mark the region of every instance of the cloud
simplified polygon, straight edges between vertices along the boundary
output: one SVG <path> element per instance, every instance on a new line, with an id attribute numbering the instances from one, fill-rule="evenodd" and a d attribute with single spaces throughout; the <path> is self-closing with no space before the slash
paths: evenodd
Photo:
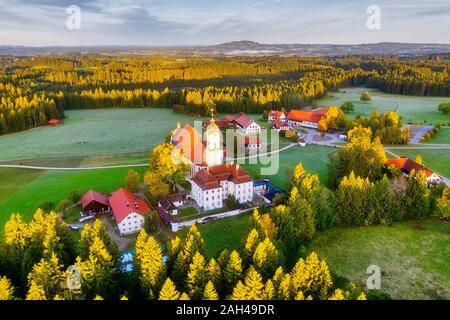
<path id="1" fill-rule="evenodd" d="M 368 0 L 331 1 L 319 0 L 312 1 L 300 0 L 234 0 L 220 1 L 198 0 L 20 0 L 0 0 L 0 26 L 5 32 L 0 33 L 0 44 L 74 44 L 156 45 L 181 44 L 204 44 L 219 43 L 225 41 L 247 39 L 263 42 L 340 43 L 354 43 L 375 41 L 446 42 L 450 41 L 447 35 L 439 30 L 448 30 L 450 26 L 449 20 L 444 18 L 450 14 L 450 5 L 434 0 L 412 0 L 405 2 L 398 0 L 378 0 L 382 13 L 382 30 L 375 32 L 368 31 L 364 24 L 367 18 L 366 9 L 373 2 Z M 66 30 L 67 6 L 77 4 L 82 10 L 81 30 L 73 31 Z"/>

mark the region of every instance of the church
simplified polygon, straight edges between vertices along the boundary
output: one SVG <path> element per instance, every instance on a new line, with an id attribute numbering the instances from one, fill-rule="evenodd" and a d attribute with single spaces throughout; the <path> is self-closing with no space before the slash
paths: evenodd
<path id="1" fill-rule="evenodd" d="M 182 129 L 179 124 L 171 136 L 171 143 L 175 146 L 180 149 L 183 154 L 191 165 L 191 169 L 187 178 L 190 182 L 192 186 L 191 196 L 197 203 L 202 210 L 206 211 L 216 209 L 223 208 L 225 200 L 232 195 L 241 204 L 247 203 L 253 201 L 253 181 L 245 170 L 237 164 L 229 163 L 224 163 L 226 151 L 223 142 L 223 135 L 215 121 L 213 114 L 209 124 L 206 128 L 204 136 L 193 127 L 187 123 Z"/>

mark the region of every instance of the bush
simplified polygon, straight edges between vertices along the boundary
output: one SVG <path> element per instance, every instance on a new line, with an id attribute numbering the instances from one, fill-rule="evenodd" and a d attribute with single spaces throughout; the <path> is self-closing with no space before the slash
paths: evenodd
<path id="1" fill-rule="evenodd" d="M 73 204 L 77 204 L 80 200 L 81 199 L 81 195 L 79 191 L 78 190 L 74 190 L 70 192 L 69 191 L 68 198 Z"/>
<path id="2" fill-rule="evenodd" d="M 55 209 L 55 204 L 53 202 L 49 201 L 44 201 L 38 205 L 38 209 L 39 208 L 46 212 L 49 212 Z"/>
<path id="3" fill-rule="evenodd" d="M 55 210 L 56 212 L 64 214 L 65 211 L 73 205 L 73 202 L 71 200 L 67 199 L 63 199 L 56 205 Z"/>
<path id="4" fill-rule="evenodd" d="M 371 97 L 368 91 L 364 91 L 364 93 L 363 91 L 360 97 L 360 100 L 365 102 L 367 101 L 371 101 Z"/>
<path id="5" fill-rule="evenodd" d="M 151 234 L 157 231 L 158 229 L 158 220 L 156 215 L 156 211 L 151 211 L 144 215 L 144 223 L 143 227 L 145 231 L 149 234 Z"/>

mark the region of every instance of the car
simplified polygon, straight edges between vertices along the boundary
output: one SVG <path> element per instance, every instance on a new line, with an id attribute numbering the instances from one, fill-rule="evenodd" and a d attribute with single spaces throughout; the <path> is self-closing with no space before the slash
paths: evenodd
<path id="1" fill-rule="evenodd" d="M 83 228 L 79 226 L 70 225 L 68 226 L 70 230 L 75 231 L 79 231 Z"/>
<path id="2" fill-rule="evenodd" d="M 79 219 L 79 222 L 83 223 L 86 222 L 90 221 L 96 218 L 95 217 L 94 215 L 89 215 L 91 216 L 87 216 Z"/>

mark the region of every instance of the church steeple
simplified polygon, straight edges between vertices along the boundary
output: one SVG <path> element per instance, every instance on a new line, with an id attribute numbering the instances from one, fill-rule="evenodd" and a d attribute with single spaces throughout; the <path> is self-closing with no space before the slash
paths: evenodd
<path id="1" fill-rule="evenodd" d="M 210 122 L 206 130 L 206 161 L 208 166 L 214 166 L 219 165 L 223 163 L 223 149 L 221 141 L 222 141 L 221 137 L 222 135 L 219 128 L 215 122 L 214 113 L 215 111 L 213 103 L 210 108 L 211 118 Z"/>

